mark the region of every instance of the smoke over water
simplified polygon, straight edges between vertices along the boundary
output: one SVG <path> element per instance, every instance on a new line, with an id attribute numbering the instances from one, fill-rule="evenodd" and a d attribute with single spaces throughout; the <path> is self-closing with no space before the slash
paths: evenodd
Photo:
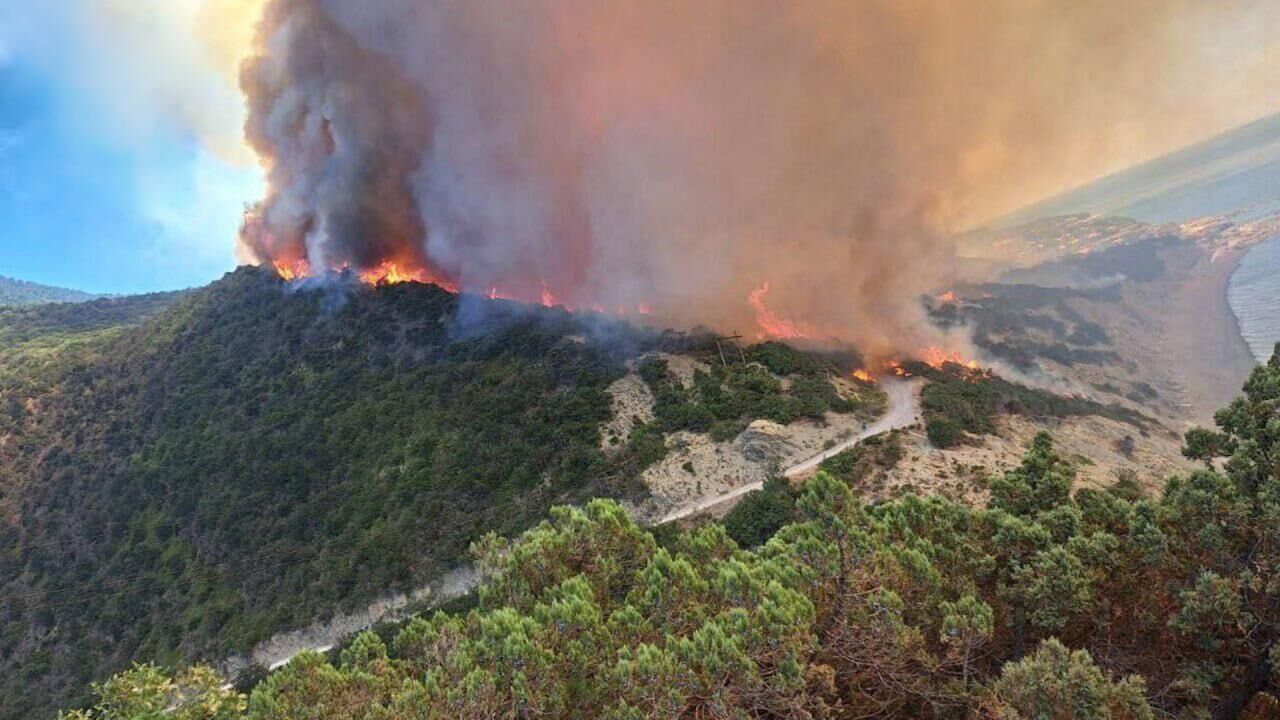
<path id="1" fill-rule="evenodd" d="M 269 0 L 241 80 L 248 106 L 247 136 L 266 167 L 269 194 L 246 214 L 240 250 L 251 259 L 289 268 L 403 272 L 476 293 L 632 311 L 644 307 L 665 321 L 755 332 L 768 321 L 788 332 L 839 336 L 875 355 L 934 343 L 915 298 L 947 281 L 952 249 L 943 238 L 958 220 L 1008 200 L 1009 189 L 1039 181 L 1041 167 L 1100 147 L 1067 131 L 1085 123 L 1113 123 L 1137 102 L 1154 103 L 1148 79 L 1115 68 L 1176 68 L 1177 60 L 1149 55 L 1165 35 L 1183 31 L 1166 20 L 1181 3 L 953 3 L 915 1 L 627 0 L 470 0 Z"/>

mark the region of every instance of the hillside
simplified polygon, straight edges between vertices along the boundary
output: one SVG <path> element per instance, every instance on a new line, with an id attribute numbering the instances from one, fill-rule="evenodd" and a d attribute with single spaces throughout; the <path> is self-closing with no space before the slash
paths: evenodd
<path id="1" fill-rule="evenodd" d="M 1280 654 L 1280 557 L 1276 404 L 1280 399 L 1280 344 L 1270 363 L 1253 371 L 1243 394 L 1218 414 L 1218 430 L 1188 434 L 1187 454 L 1205 465 L 1169 479 L 1158 497 L 1146 498 L 1129 483 L 1072 492 L 1073 470 L 1046 432 L 1034 437 L 1019 465 L 991 478 L 988 500 L 976 506 L 929 495 L 864 505 L 847 484 L 859 463 L 832 463 L 794 492 L 779 482 L 753 498 L 750 515 L 682 531 L 650 532 L 633 524 L 621 507 L 607 500 L 554 511 L 552 520 L 510 541 L 491 534 L 474 549 L 487 578 L 472 609 L 423 617 L 361 634 L 327 654 L 305 653 L 277 672 L 230 689 L 207 667 L 170 677 L 156 667 L 141 667 L 100 688 L 98 706 L 79 720 L 123 720 L 130 712 L 171 710 L 194 720 L 327 720 L 406 717 L 675 718 L 793 718 L 1153 720 L 1157 718 L 1275 718 L 1280 707 L 1275 661 Z M 867 464 L 876 465 L 893 444 L 892 435 L 872 444 Z"/>
<path id="2" fill-rule="evenodd" d="M 16 306 L 51 303 L 81 302 L 93 299 L 99 296 L 75 290 L 42 285 L 37 283 L 0 276 L 0 306 Z"/>
<path id="3" fill-rule="evenodd" d="M 417 587 L 465 559 L 466 548 L 486 532 L 516 533 L 543 519 L 551 505 L 602 496 L 642 503 L 648 492 L 639 475 L 669 454 L 668 440 L 680 434 L 732 436 L 761 418 L 782 427 L 834 413 L 856 415 L 870 399 L 831 381 L 842 370 L 830 359 L 771 344 L 744 348 L 739 362 L 720 367 L 714 343 L 704 336 L 644 331 L 599 317 L 451 294 L 429 285 L 293 287 L 264 271 L 243 268 L 208 287 L 179 296 L 96 301 L 87 315 L 52 306 L 0 313 L 0 337 L 11 338 L 14 350 L 0 361 L 0 506 L 4 521 L 0 531 L 2 718 L 37 718 L 84 698 L 89 683 L 136 660 L 173 664 L 245 651 L 278 630 L 299 626 L 393 591 Z M 644 374 L 660 401 L 652 418 L 616 423 L 611 386 L 633 373 Z M 689 386 L 675 384 L 661 357 L 706 367 Z"/>
<path id="4" fill-rule="evenodd" d="M 1121 218 L 1072 216 L 1042 220 L 997 234 L 971 235 L 962 245 L 964 252 L 1001 254 L 1010 260 L 1004 269 L 953 287 L 953 301 L 934 301 L 933 316 L 938 323 L 972 329 L 977 347 L 992 361 L 1029 376 L 1067 380 L 1071 391 L 1112 399 L 1156 412 L 1174 428 L 1189 422 L 1208 423 L 1215 409 L 1230 399 L 1256 363 L 1228 302 L 1228 283 L 1246 249 L 1280 231 L 1277 215 L 1239 223 L 1217 217 L 1181 225 L 1154 225 Z"/>

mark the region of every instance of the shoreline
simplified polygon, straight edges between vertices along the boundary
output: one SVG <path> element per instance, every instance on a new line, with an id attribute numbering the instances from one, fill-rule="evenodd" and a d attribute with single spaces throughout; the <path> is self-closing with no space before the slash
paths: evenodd
<path id="1" fill-rule="evenodd" d="M 1222 301 L 1231 320 L 1232 333 L 1237 339 L 1237 343 L 1246 353 L 1260 364 L 1266 361 L 1257 357 L 1244 334 L 1243 326 L 1240 317 L 1231 301 L 1231 287 L 1236 274 L 1240 271 L 1243 259 L 1254 246 L 1246 248 L 1226 251 L 1229 256 L 1226 260 L 1230 266 L 1221 290 Z M 1215 261 L 1211 257 L 1211 262 Z"/>
<path id="2" fill-rule="evenodd" d="M 1269 354 L 1271 350 L 1269 343 L 1260 350 L 1261 354 L 1253 347 L 1245 333 L 1242 319 L 1231 299 L 1232 289 L 1236 281 L 1236 277 L 1242 269 L 1242 263 L 1244 258 L 1253 251 L 1270 243 L 1280 243 L 1280 235 L 1274 235 L 1240 250 L 1238 256 L 1234 258 L 1234 266 L 1228 278 L 1224 292 L 1227 305 L 1235 322 L 1237 333 L 1253 358 L 1260 364 L 1265 364 L 1269 359 Z"/>
<path id="3" fill-rule="evenodd" d="M 1163 349 L 1163 359 L 1151 358 L 1170 370 L 1181 392 L 1188 411 L 1186 419 L 1196 424 L 1212 426 L 1214 412 L 1239 395 L 1243 383 L 1257 363 L 1241 331 L 1241 327 L 1228 298 L 1229 280 L 1239 267 L 1245 248 L 1212 249 L 1198 246 L 1194 264 L 1169 279 L 1165 305 L 1148 308 L 1156 314 L 1151 318 L 1162 323 L 1166 345 Z"/>

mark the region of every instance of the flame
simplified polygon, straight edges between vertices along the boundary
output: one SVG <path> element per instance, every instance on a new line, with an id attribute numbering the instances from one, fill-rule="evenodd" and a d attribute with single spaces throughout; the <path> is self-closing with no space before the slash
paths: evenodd
<path id="1" fill-rule="evenodd" d="M 957 296 L 955 292 L 951 290 L 949 290 L 934 297 L 939 303 L 953 303 L 957 301 Z"/>
<path id="2" fill-rule="evenodd" d="M 301 259 L 292 262 L 281 260 L 276 260 L 272 263 L 275 270 L 279 277 L 286 281 L 292 281 L 303 278 L 308 277 L 311 271 L 309 263 L 305 259 Z"/>
<path id="3" fill-rule="evenodd" d="M 978 365 L 976 361 L 971 359 L 966 359 L 959 353 L 955 351 L 948 351 L 942 348 L 936 347 L 931 347 L 924 349 L 921 353 L 921 360 L 932 367 L 936 368 L 940 368 L 947 363 L 952 363 L 960 365 L 972 370 L 978 369 Z"/>
<path id="4" fill-rule="evenodd" d="M 451 292 L 457 292 L 457 286 L 449 281 L 433 274 L 424 268 L 411 268 L 389 260 L 384 262 L 375 268 L 359 271 L 356 276 L 363 282 L 370 285 L 389 285 L 407 282 L 427 283 L 434 284 Z"/>
<path id="5" fill-rule="evenodd" d="M 864 369 L 860 368 L 853 371 L 852 376 L 857 380 L 866 383 L 873 383 L 874 380 L 870 373 Z"/>
<path id="6" fill-rule="evenodd" d="M 770 290 L 770 284 L 767 280 L 763 285 L 750 292 L 747 300 L 755 310 L 757 324 L 766 336 L 779 339 L 805 339 L 811 336 L 810 329 L 799 323 L 779 317 L 776 313 L 767 307 L 765 299 Z"/>
<path id="7" fill-rule="evenodd" d="M 540 296 L 540 303 L 545 307 L 553 307 L 562 304 L 549 289 L 545 280 L 543 280 Z"/>
<path id="8" fill-rule="evenodd" d="M 358 271 L 355 275 L 360 281 L 370 285 L 385 285 L 409 282 L 432 283 L 452 292 L 456 292 L 456 285 L 422 268 L 411 268 L 392 261 L 385 261 L 377 267 Z M 290 282 L 307 278 L 313 276 L 313 269 L 306 259 L 293 260 L 277 259 L 271 263 L 277 274 L 284 280 Z M 335 272 L 347 271 L 347 266 L 333 268 Z"/>
<path id="9" fill-rule="evenodd" d="M 450 292 L 459 292 L 458 285 L 424 267 L 387 260 L 375 267 L 356 271 L 355 276 L 360 282 L 373 286 L 389 285 L 410 282 L 436 285 Z M 313 276 L 313 269 L 306 259 L 295 260 L 277 259 L 270 262 L 280 279 L 290 282 L 299 281 Z M 652 308 L 646 303 L 639 303 L 633 306 L 618 304 L 611 311 L 596 300 L 584 306 L 595 312 L 628 318 L 633 312 L 638 315 L 647 316 L 652 314 Z M 538 299 L 533 300 L 547 307 L 563 307 L 571 311 L 575 310 L 575 306 L 565 302 L 555 295 L 544 279 Z M 489 299 L 525 301 L 530 298 L 510 293 L 498 286 L 490 286 L 483 294 Z M 349 267 L 344 266 L 331 270 L 336 273 L 347 272 Z"/>
<path id="10" fill-rule="evenodd" d="M 917 352 L 914 359 L 935 369 L 941 369 L 948 365 L 957 365 L 965 370 L 964 379 L 976 381 L 978 379 L 992 376 L 989 370 L 981 368 L 976 360 L 965 358 L 961 353 L 944 349 L 939 347 L 928 347 Z M 907 378 L 913 377 L 913 373 L 902 365 L 904 361 L 893 359 L 885 362 L 884 370 L 898 377 Z"/>

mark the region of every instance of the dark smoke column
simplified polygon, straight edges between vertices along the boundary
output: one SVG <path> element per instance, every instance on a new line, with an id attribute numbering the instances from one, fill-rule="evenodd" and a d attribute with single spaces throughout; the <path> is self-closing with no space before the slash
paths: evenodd
<path id="1" fill-rule="evenodd" d="M 412 185 L 413 177 L 429 139 L 428 118 L 422 97 L 394 63 L 364 48 L 331 18 L 318 0 L 274 0 L 267 6 L 259 31 L 259 53 L 242 69 L 241 84 L 248 101 L 247 138 L 266 166 L 269 189 L 267 196 L 246 212 L 240 243 L 259 262 L 281 261 L 290 265 L 305 259 L 313 269 L 368 269 L 388 261 L 416 269 L 429 266 L 422 250 L 425 233 Z"/>
<path id="2" fill-rule="evenodd" d="M 916 297 L 933 287 L 946 252 L 931 224 L 940 184 L 949 178 L 942 125 L 920 122 L 937 93 L 890 76 L 921 44 L 916 37 L 879 32 L 900 13 L 898 1 L 779 3 L 774 0 L 269 0 L 254 57 L 243 70 L 250 141 L 266 163 L 270 192 L 246 216 L 241 246 L 258 261 L 365 272 L 391 262 L 411 277 L 442 279 L 461 290 L 537 302 L 544 294 L 573 306 L 633 313 L 644 307 L 665 323 L 767 332 L 749 298 L 799 327 L 857 342 L 873 355 L 899 342 L 933 345 L 911 335 L 926 329 Z"/>

